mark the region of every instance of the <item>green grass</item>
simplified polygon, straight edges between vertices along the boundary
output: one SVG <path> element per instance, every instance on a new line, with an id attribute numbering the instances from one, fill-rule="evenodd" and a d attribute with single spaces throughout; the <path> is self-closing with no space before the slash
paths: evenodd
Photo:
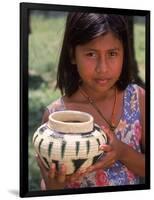
<path id="1" fill-rule="evenodd" d="M 32 15 L 30 20 L 31 24 L 31 33 L 29 36 L 29 98 L 29 190 L 40 190 L 40 173 L 35 158 L 35 154 L 34 149 L 32 143 L 32 136 L 34 132 L 41 123 L 42 117 L 45 107 L 60 96 L 60 92 L 54 90 L 57 68 L 64 29 L 65 17 L 54 18 L 48 17 L 44 17 L 40 15 Z M 140 24 L 135 24 L 135 46 L 136 56 L 140 71 L 140 75 L 144 81 L 145 68 L 145 57 L 144 53 L 145 47 L 145 31 L 144 27 Z"/>

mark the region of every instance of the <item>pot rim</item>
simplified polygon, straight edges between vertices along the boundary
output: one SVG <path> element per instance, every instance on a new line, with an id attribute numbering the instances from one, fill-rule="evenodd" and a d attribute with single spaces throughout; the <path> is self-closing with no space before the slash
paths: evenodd
<path id="1" fill-rule="evenodd" d="M 49 119 L 48 124 L 49 128 L 50 128 L 58 132 L 65 133 L 87 133 L 92 131 L 94 126 L 94 121 L 93 117 L 89 113 L 73 110 L 67 110 L 63 111 L 59 111 L 53 112 L 53 113 L 49 115 Z M 74 122 L 69 122 L 71 121 L 76 121 Z M 81 122 L 78 122 L 79 121 Z"/>

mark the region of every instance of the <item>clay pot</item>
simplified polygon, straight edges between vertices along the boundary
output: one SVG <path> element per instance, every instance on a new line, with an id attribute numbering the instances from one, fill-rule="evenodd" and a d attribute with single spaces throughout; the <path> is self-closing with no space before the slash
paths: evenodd
<path id="1" fill-rule="evenodd" d="M 66 111 L 60 111 L 52 113 L 49 117 L 49 121 L 46 123 L 40 126 L 34 134 L 33 139 L 33 143 L 36 151 L 39 155 L 46 168 L 49 168 L 52 162 L 56 164 L 57 171 L 63 162 L 67 168 L 67 176 L 75 172 L 79 169 L 84 169 L 95 163 L 103 152 L 99 150 L 100 144 L 105 144 L 107 141 L 107 137 L 103 131 L 98 125 L 94 124 L 93 118 L 90 114 L 83 112 L 68 110 Z"/>

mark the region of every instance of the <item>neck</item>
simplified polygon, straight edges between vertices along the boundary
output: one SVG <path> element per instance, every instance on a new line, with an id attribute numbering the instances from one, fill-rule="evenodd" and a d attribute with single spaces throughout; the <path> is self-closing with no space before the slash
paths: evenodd
<path id="1" fill-rule="evenodd" d="M 111 119 L 110 120 L 105 117 L 99 108 L 96 103 L 96 100 L 92 98 L 92 97 L 87 94 L 87 90 L 86 93 L 83 88 L 80 88 L 81 93 L 88 101 L 91 105 L 97 112 L 106 123 L 109 127 L 111 131 L 114 131 L 116 127 L 115 122 L 115 111 L 117 99 L 117 91 L 115 86 L 114 91 L 115 89 L 114 98 L 113 107 L 111 115 Z"/>
<path id="2" fill-rule="evenodd" d="M 83 85 L 79 88 L 84 91 L 86 95 L 96 102 L 97 102 L 108 99 L 109 98 L 113 98 L 113 97 L 115 94 L 115 86 L 114 86 L 109 89 L 105 91 L 99 92 L 95 91 L 90 88 L 87 87 Z"/>

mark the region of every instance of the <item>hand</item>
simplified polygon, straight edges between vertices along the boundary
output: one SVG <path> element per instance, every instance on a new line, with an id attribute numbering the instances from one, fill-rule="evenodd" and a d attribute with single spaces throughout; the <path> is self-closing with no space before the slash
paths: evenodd
<path id="1" fill-rule="evenodd" d="M 43 163 L 40 158 L 39 155 L 36 155 L 36 159 L 41 172 L 42 177 L 44 181 L 44 184 L 42 180 L 41 184 L 41 188 L 44 189 L 62 189 L 68 184 L 70 184 L 76 181 L 80 181 L 82 177 L 83 177 L 85 173 L 81 171 L 78 171 L 72 175 L 66 175 L 67 170 L 65 165 L 63 163 L 61 166 L 59 171 L 56 170 L 56 167 L 54 163 L 52 163 L 49 170 L 44 167 Z M 44 185 L 45 182 L 45 187 Z"/>
<path id="2" fill-rule="evenodd" d="M 101 169 L 105 169 L 111 167 L 116 161 L 121 159 L 123 150 L 123 143 L 119 140 L 118 140 L 114 134 L 114 133 L 107 129 L 105 129 L 105 131 L 109 140 L 109 144 L 106 144 L 100 145 L 100 149 L 104 151 L 105 155 L 101 161 L 99 161 L 93 165 L 88 168 L 87 169 L 87 173 L 88 173 Z"/>

